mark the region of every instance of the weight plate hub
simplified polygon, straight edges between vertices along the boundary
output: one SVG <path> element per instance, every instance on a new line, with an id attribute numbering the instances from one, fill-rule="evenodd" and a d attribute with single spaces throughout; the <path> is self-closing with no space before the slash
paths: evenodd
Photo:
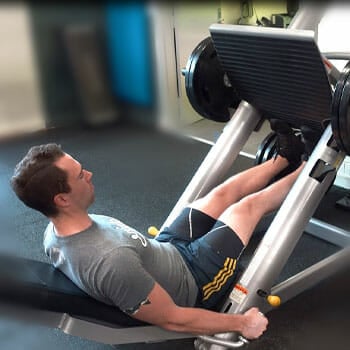
<path id="1" fill-rule="evenodd" d="M 201 42 L 197 46 L 193 51 L 187 63 L 185 73 L 185 86 L 187 96 L 194 110 L 205 118 L 220 122 L 227 122 L 231 116 L 229 108 L 236 108 L 240 102 L 224 71 L 222 69 L 213 43 L 211 37 L 208 37 Z"/>

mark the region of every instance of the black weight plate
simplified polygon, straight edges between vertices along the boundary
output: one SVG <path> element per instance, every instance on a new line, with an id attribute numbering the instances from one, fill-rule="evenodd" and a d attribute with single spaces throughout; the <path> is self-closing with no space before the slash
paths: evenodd
<path id="1" fill-rule="evenodd" d="M 350 61 L 345 66 L 336 85 L 335 90 L 333 96 L 331 108 L 331 117 L 332 115 L 331 121 L 332 131 L 336 142 L 339 148 L 345 151 L 345 147 L 343 144 L 341 135 L 341 129 L 339 112 L 340 102 L 343 94 L 343 90 L 346 82 L 350 74 Z"/>
<path id="2" fill-rule="evenodd" d="M 273 132 L 271 132 L 265 137 L 259 145 L 259 146 L 257 150 L 255 158 L 255 163 L 253 164 L 257 165 L 262 163 L 262 160 L 263 156 L 272 136 Z"/>
<path id="3" fill-rule="evenodd" d="M 262 161 L 263 162 L 265 162 L 270 159 L 274 156 L 277 150 L 276 144 L 277 138 L 276 134 L 275 137 L 271 139 L 271 140 L 268 146 L 265 151 Z"/>
<path id="4" fill-rule="evenodd" d="M 257 165 L 263 163 L 263 160 L 265 156 L 265 154 L 267 150 L 271 144 L 275 143 L 276 135 L 276 133 L 272 131 L 266 136 L 260 144 L 257 151 L 254 164 Z"/>
<path id="5" fill-rule="evenodd" d="M 207 56 L 199 60 L 197 66 L 198 72 L 196 81 L 194 81 L 194 85 L 197 97 L 206 113 L 207 118 L 217 121 L 227 122 L 230 118 L 229 107 L 231 106 L 233 98 L 231 98 L 232 92 L 232 88 L 226 87 L 224 84 L 224 74 L 218 61 L 216 52 L 213 46 L 209 45 Z"/>
<path id="6" fill-rule="evenodd" d="M 275 132 L 273 131 L 267 135 L 260 145 L 258 151 L 256 158 L 256 164 L 261 164 L 266 157 L 265 156 L 265 154 L 269 148 L 270 144 L 273 143 L 276 136 Z"/>
<path id="7" fill-rule="evenodd" d="M 274 140 L 273 144 L 271 146 L 268 151 L 266 159 L 267 160 L 274 158 L 276 156 L 278 151 L 277 146 L 277 136 Z"/>
<path id="8" fill-rule="evenodd" d="M 225 83 L 225 74 L 220 65 L 211 37 L 208 37 L 198 44 L 192 53 L 187 63 L 185 74 L 185 85 L 188 98 L 193 108 L 201 115 L 206 118 L 220 122 L 227 122 L 230 118 L 230 113 L 229 108 L 233 108 L 237 107 L 239 100 L 233 88 L 229 84 Z"/>
<path id="9" fill-rule="evenodd" d="M 196 70 L 196 66 L 199 60 L 205 49 L 211 42 L 211 37 L 208 37 L 198 44 L 191 54 L 191 55 L 187 62 L 185 74 L 185 81 L 186 93 L 189 100 L 192 106 L 200 115 L 204 116 L 205 112 L 200 105 L 195 92 L 193 84 L 196 78 L 197 74 Z"/>
<path id="10" fill-rule="evenodd" d="M 187 87 L 190 87 L 190 101 L 195 108 L 197 110 L 206 118 L 218 121 L 227 122 L 230 117 L 228 107 L 225 99 L 227 92 L 227 88 L 223 85 L 223 81 L 219 79 L 222 75 L 217 58 L 216 52 L 210 38 L 210 40 L 205 40 L 206 47 L 201 45 L 200 49 L 202 49 L 199 56 L 196 55 L 195 60 L 191 63 L 192 80 Z"/>
<path id="11" fill-rule="evenodd" d="M 342 150 L 349 155 L 350 153 L 350 113 L 349 109 L 350 95 L 350 81 L 349 75 L 343 88 L 342 95 L 340 101 L 338 115 L 338 119 L 339 119 L 338 123 L 339 127 L 338 136 L 340 139 L 342 146 Z"/>

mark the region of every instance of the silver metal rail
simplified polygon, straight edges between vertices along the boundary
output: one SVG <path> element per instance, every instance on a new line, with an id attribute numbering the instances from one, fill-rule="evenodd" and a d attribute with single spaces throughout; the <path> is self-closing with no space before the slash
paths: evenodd
<path id="1" fill-rule="evenodd" d="M 241 313 L 253 306 L 266 307 L 266 301 L 256 292 L 260 290 L 271 291 L 273 282 L 277 278 L 288 259 L 319 203 L 334 179 L 338 168 L 345 157 L 342 152 L 338 152 L 329 146 L 332 139 L 332 130 L 329 124 L 313 153 L 275 217 L 253 257 L 237 285 L 244 288 L 234 288 L 222 310 L 231 313 Z M 227 125 L 228 129 L 220 137 L 215 144 L 164 224 L 163 228 L 176 216 L 183 207 L 200 196 L 204 195 L 219 181 L 236 158 L 244 144 L 260 119 L 259 114 L 247 102 L 242 102 L 231 120 Z M 211 337 L 206 336 L 198 337 L 197 348 L 201 349 L 220 350 L 242 346 L 246 343 L 235 333 L 222 333 Z M 315 31 L 317 37 L 317 26 L 324 13 L 324 7 L 305 6 L 300 9 L 290 24 L 289 29 L 311 29 Z M 316 273 L 325 268 L 329 260 L 310 268 L 305 272 L 305 276 L 313 275 L 312 281 L 315 283 L 323 278 L 325 274 Z M 306 286 L 305 279 L 302 274 L 294 278 L 296 287 Z M 287 294 L 285 286 L 291 286 L 290 282 L 280 286 L 276 289 Z M 336 71 L 328 70 L 328 74 L 331 78 L 340 74 Z M 291 295 L 296 295 L 299 289 L 295 288 Z M 239 137 L 238 142 L 233 138 Z M 332 265 L 338 267 L 337 263 Z"/>
<path id="2" fill-rule="evenodd" d="M 241 313 L 254 306 L 266 307 L 266 300 L 259 295 L 258 291 L 264 291 L 269 294 L 273 285 L 274 280 L 278 277 L 315 210 L 334 178 L 338 167 L 346 155 L 327 146 L 332 138 L 331 126 L 328 126 L 311 156 L 273 220 L 245 271 L 228 298 L 222 309 L 230 313 Z M 232 341 L 236 340 L 238 335 L 234 333 L 225 333 L 216 335 L 217 338 Z M 226 349 L 219 345 L 210 345 L 211 350 Z"/>
<path id="3" fill-rule="evenodd" d="M 170 223 L 179 213 L 183 208 L 196 199 L 208 193 L 215 185 L 219 184 L 234 162 L 249 137 L 260 121 L 261 117 L 257 110 L 252 106 L 246 102 L 242 101 L 232 117 L 225 127 L 221 135 L 212 147 L 195 174 L 175 206 L 164 223 L 160 231 Z"/>

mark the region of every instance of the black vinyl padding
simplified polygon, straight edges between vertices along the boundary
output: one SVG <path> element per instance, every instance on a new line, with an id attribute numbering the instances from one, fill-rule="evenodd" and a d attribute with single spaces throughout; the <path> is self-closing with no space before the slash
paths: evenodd
<path id="1" fill-rule="evenodd" d="M 98 323 L 107 323 L 113 327 L 131 327 L 145 325 L 143 322 L 136 320 L 122 312 L 116 307 L 105 304 L 92 298 L 80 289 L 61 272 L 48 263 L 41 262 L 19 257 L 4 254 L 0 256 L 0 302 L 37 309 L 69 314 L 70 316 L 83 319 L 96 321 Z"/>

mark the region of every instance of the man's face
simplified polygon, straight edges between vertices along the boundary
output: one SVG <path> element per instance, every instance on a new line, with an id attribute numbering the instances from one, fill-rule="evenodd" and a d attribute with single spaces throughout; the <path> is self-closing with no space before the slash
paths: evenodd
<path id="1" fill-rule="evenodd" d="M 94 199 L 94 187 L 92 183 L 92 173 L 84 169 L 80 163 L 68 154 L 66 154 L 54 163 L 55 165 L 63 170 L 67 173 L 68 177 L 67 181 L 71 189 L 71 192 L 67 194 L 69 200 L 71 204 L 79 209 L 85 210 L 93 203 Z"/>

